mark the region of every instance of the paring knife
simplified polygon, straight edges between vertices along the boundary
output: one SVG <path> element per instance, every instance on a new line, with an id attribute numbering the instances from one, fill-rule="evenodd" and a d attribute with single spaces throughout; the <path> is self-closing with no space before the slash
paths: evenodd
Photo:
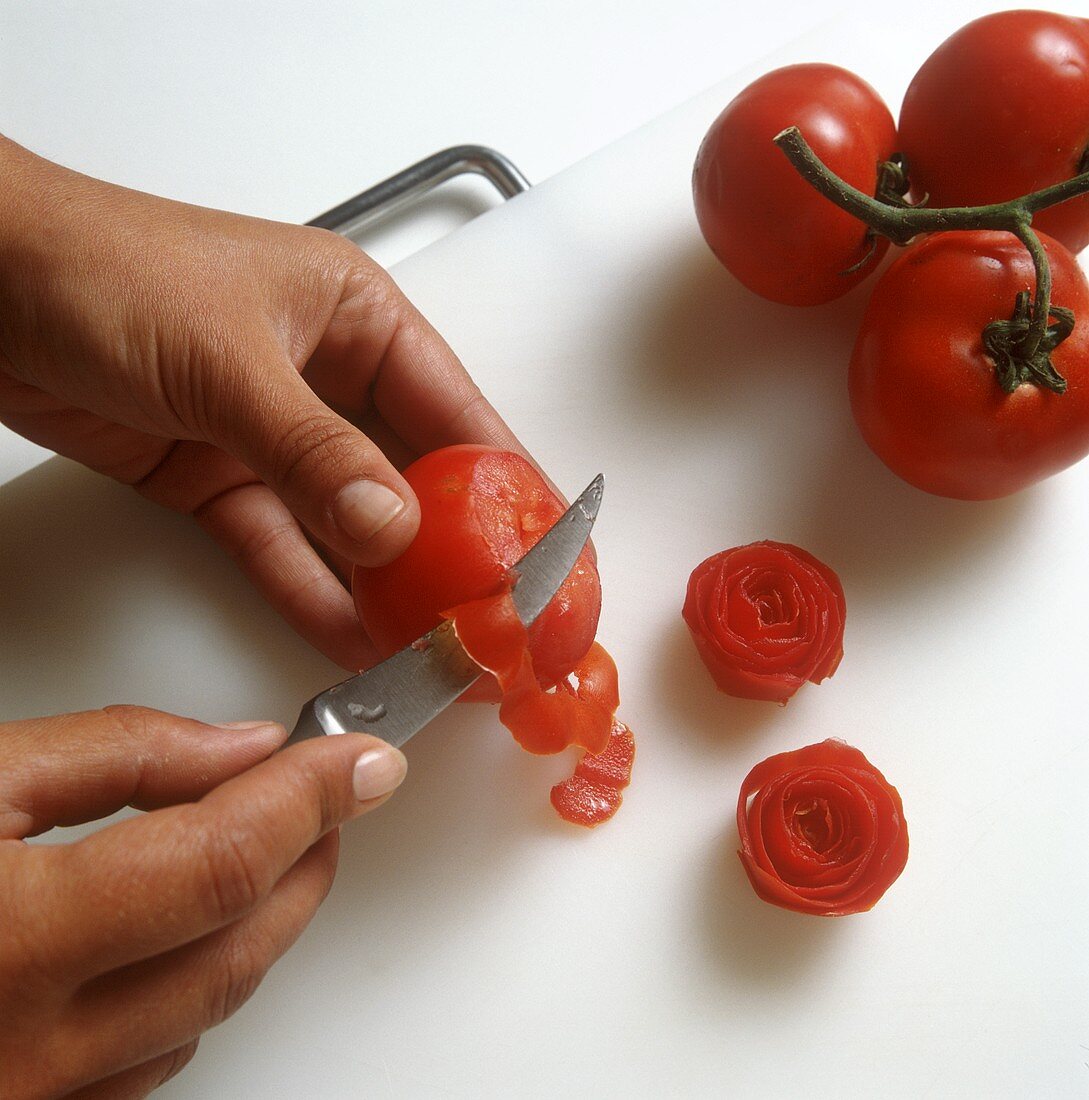
<path id="1" fill-rule="evenodd" d="M 303 707 L 301 715 L 285 746 L 319 735 L 366 731 L 399 747 L 442 711 L 484 673 L 465 653 L 449 621 L 444 623 L 383 662 L 317 695 Z M 592 530 L 603 495 L 603 476 L 598 475 L 550 530 L 511 570 L 518 576 L 511 592 L 514 606 L 522 622 L 529 627 L 551 600 L 573 567 Z"/>

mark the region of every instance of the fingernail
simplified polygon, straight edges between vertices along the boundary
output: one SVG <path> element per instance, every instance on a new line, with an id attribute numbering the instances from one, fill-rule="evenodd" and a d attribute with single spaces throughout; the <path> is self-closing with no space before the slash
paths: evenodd
<path id="1" fill-rule="evenodd" d="M 391 745 L 386 747 L 369 749 L 359 757 L 355 765 L 353 775 L 353 790 L 358 801 L 365 802 L 385 795 L 396 789 L 406 776 L 407 762 L 403 754 Z"/>
<path id="2" fill-rule="evenodd" d="M 359 480 L 346 486 L 338 493 L 333 506 L 334 517 L 344 533 L 357 542 L 365 542 L 372 538 L 385 527 L 405 509 L 405 503 L 401 497 L 387 486 L 375 481 Z"/>

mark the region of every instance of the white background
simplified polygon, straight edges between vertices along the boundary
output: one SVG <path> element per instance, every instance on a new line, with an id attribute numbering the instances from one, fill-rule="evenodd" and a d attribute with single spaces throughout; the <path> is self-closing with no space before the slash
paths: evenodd
<path id="1" fill-rule="evenodd" d="M 169 1093 L 178 1097 L 359 1096 L 1082 1096 L 1089 1081 L 1089 885 L 1081 804 L 1089 760 L 1083 705 L 1089 464 L 1009 501 L 970 506 L 923 496 L 884 472 L 854 435 L 840 377 L 866 291 L 816 311 L 788 311 L 745 295 L 705 252 L 693 222 L 686 182 L 695 142 L 737 81 L 714 90 L 565 172 L 567 165 L 727 74 L 795 30 L 783 7 L 738 15 L 720 6 L 580 4 L 511 15 L 508 6 L 310 6 L 305 17 L 257 20 L 254 6 L 100 5 L 8 6 L 2 78 L 11 136 L 85 171 L 182 198 L 300 221 L 426 152 L 465 139 L 496 144 L 542 185 L 394 268 L 561 486 L 573 491 L 603 467 L 609 484 L 597 540 L 606 595 L 600 635 L 619 660 L 625 715 L 641 738 L 634 783 L 618 819 L 588 836 L 554 822 L 546 788 L 570 763 L 526 758 L 477 709 L 456 708 L 413 744 L 407 788 L 380 814 L 347 833 L 338 887 L 306 936 L 232 1022 L 212 1033 Z M 56 462 L 0 491 L 0 560 L 19 583 L 6 592 L 0 663 L 15 713 L 34 713 L 126 699 L 216 718 L 261 707 L 282 718 L 333 675 L 250 594 L 199 533 L 103 481 Z M 733 803 L 741 776 L 761 757 L 834 734 L 862 747 L 902 790 L 913 843 L 907 871 L 872 915 L 840 921 L 811 921 L 758 903 L 734 858 Z M 849 598 L 847 656 L 835 678 L 781 710 L 717 696 L 695 659 L 677 616 L 687 570 L 710 551 L 762 536 L 798 542 L 836 567 Z M 950 10 L 816 34 L 805 49 L 859 68 L 895 105 L 916 60 L 959 21 Z M 429 235 L 493 200 L 470 187 L 423 219 Z M 375 242 L 393 260 L 425 230 L 405 226 Z"/>

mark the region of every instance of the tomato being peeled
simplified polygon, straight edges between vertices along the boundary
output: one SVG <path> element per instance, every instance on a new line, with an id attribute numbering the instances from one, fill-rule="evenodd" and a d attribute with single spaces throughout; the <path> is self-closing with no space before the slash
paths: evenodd
<path id="1" fill-rule="evenodd" d="M 405 553 L 383 568 L 354 570 L 353 590 L 361 622 L 383 654 L 390 656 L 446 619 L 451 621 L 465 652 L 488 674 L 477 683 L 491 689 L 471 697 L 500 701 L 499 717 L 522 747 L 533 754 L 553 754 L 575 745 L 587 751 L 567 786 L 551 799 L 559 814 L 572 823 L 591 827 L 611 817 L 619 807 L 635 753 L 631 731 L 614 719 L 619 700 L 617 670 L 609 654 L 594 640 L 600 608 L 600 586 L 592 549 L 588 545 L 550 603 L 527 632 L 510 597 L 517 572 L 511 569 L 564 514 L 566 508 L 531 464 L 514 453 L 465 444 L 429 453 L 403 472 L 420 502 L 421 522 L 417 537 Z"/>
<path id="2" fill-rule="evenodd" d="M 420 501 L 421 520 L 418 534 L 407 550 L 390 564 L 372 569 L 356 567 L 351 584 L 360 620 L 383 657 L 391 655 L 442 622 L 443 613 L 459 605 L 498 593 L 510 568 L 536 544 L 565 511 L 564 505 L 529 461 L 513 453 L 480 446 L 459 445 L 428 453 L 407 468 L 403 474 Z M 594 642 L 601 602 L 600 584 L 592 549 L 587 546 L 556 595 L 529 630 L 529 649 L 540 685 L 550 688 L 568 675 Z M 475 698 L 498 698 L 492 681 L 490 693 L 476 692 Z"/>
<path id="3" fill-rule="evenodd" d="M 900 143 L 915 196 L 926 196 L 929 207 L 967 206 L 1007 201 L 1060 182 L 1089 169 L 1089 21 L 1041 11 L 1016 10 L 987 15 L 966 25 L 944 42 L 923 64 L 907 89 L 899 120 Z M 1089 244 L 1089 196 L 1079 197 L 1041 212 L 1034 218 L 1034 225 L 1077 252 Z"/>
<path id="4" fill-rule="evenodd" d="M 867 83 L 844 69 L 825 64 L 800 64 L 769 72 L 742 91 L 715 120 L 701 144 L 694 167 L 693 188 L 697 216 L 702 233 L 719 260 L 750 290 L 773 301 L 794 305 L 815 305 L 840 297 L 872 272 L 888 244 L 884 238 L 874 240 L 866 225 L 819 194 L 798 173 L 772 140 L 784 129 L 795 124 L 821 161 L 841 178 L 868 195 L 876 194 L 879 164 L 890 159 L 896 148 L 895 126 L 887 106 Z"/>
<path id="5" fill-rule="evenodd" d="M 988 327 L 1011 317 L 1019 294 L 1035 293 L 1035 271 L 1028 250 L 1010 233 L 980 230 L 934 234 L 908 247 L 882 274 L 870 299 L 852 354 L 849 377 L 852 411 L 867 444 L 894 473 L 928 492 L 959 499 L 987 499 L 1005 496 L 1066 468 L 1089 454 L 1089 286 L 1075 259 L 1063 245 L 1039 234 L 1053 273 L 1052 306 L 1074 311 L 1074 330 L 1050 352 L 1050 363 L 1061 384 L 1054 390 L 1030 375 L 1023 378 L 988 352 L 983 336 Z M 1003 388 L 1000 368 L 1013 371 L 1010 393 Z"/>

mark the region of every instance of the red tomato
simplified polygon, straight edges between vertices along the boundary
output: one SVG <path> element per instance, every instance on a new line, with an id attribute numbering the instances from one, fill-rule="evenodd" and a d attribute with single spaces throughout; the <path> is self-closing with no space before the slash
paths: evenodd
<path id="1" fill-rule="evenodd" d="M 1064 469 L 1089 453 L 1089 286 L 1073 255 L 1062 245 L 1041 234 L 1053 274 L 1053 305 L 1073 309 L 1077 320 L 1072 334 L 1051 353 L 1051 362 L 1068 384 L 1063 395 L 1027 382 L 1008 394 L 998 384 L 995 365 L 984 349 L 981 333 L 990 322 L 1011 316 L 1017 291 L 1035 290 L 1035 272 L 1026 248 L 1009 233 L 990 231 L 938 233 L 910 246 L 885 270 L 874 289 L 853 350 L 849 376 L 852 410 L 866 442 L 890 469 L 909 482 L 932 493 L 966 500 L 1002 497 Z"/>
<path id="2" fill-rule="evenodd" d="M 739 855 L 756 893 L 765 901 L 797 912 L 827 916 L 841 916 L 870 910 L 902 872 L 908 856 L 908 836 L 900 794 L 861 752 L 837 740 L 830 739 L 800 749 L 775 755 L 756 765 L 742 783 L 737 806 L 737 821 L 741 845 Z"/>
<path id="3" fill-rule="evenodd" d="M 693 188 L 697 217 L 705 239 L 722 263 L 749 289 L 770 300 L 793 305 L 814 305 L 838 298 L 871 273 L 888 244 L 880 238 L 872 252 L 867 227 L 806 184 L 772 139 L 784 129 L 795 124 L 826 167 L 866 194 L 873 195 L 877 185 L 877 165 L 895 153 L 896 135 L 891 113 L 874 90 L 853 73 L 828 64 L 801 64 L 769 72 L 742 91 L 714 121 L 699 150 L 694 167 Z"/>
<path id="4" fill-rule="evenodd" d="M 906 93 L 899 120 L 900 148 L 906 159 L 914 195 L 929 194 L 928 206 L 978 205 L 1015 198 L 1074 176 L 1084 168 L 1089 139 L 1089 21 L 1040 11 L 1010 11 L 984 16 L 963 27 L 941 45 L 920 68 Z M 1036 225 L 1077 253 L 1089 243 L 1089 195 L 1043 211 L 1034 220 Z"/>
<path id="5" fill-rule="evenodd" d="M 528 461 L 515 454 L 484 447 L 463 445 L 446 448 L 423 456 L 404 471 L 404 476 L 417 495 L 421 510 L 420 531 L 406 552 L 386 566 L 374 569 L 356 568 L 351 582 L 361 622 L 383 656 L 390 655 L 439 624 L 443 612 L 500 591 L 509 568 L 531 548 L 566 510 L 563 504 Z M 540 683 L 549 687 L 567 675 L 593 644 L 600 610 L 600 584 L 592 550 L 588 546 L 550 604 L 529 630 L 529 648 Z"/>

